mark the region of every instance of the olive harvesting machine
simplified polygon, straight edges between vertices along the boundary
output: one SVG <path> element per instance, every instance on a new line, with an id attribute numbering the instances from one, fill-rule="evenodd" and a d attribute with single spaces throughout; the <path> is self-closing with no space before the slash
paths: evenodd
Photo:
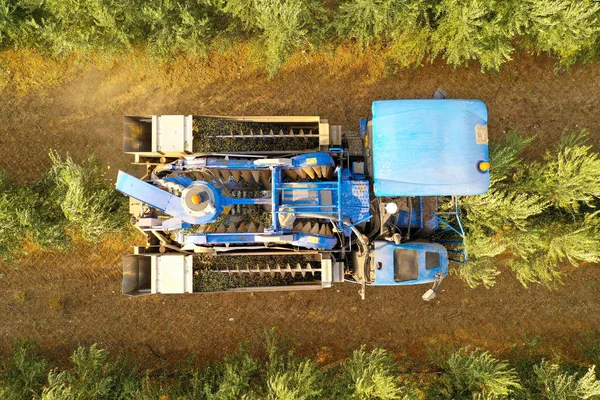
<path id="1" fill-rule="evenodd" d="M 457 196 L 484 194 L 490 186 L 486 105 L 478 100 L 432 99 L 374 101 L 371 118 L 361 120 L 359 132 L 347 132 L 319 117 L 305 116 L 237 117 L 181 115 L 130 116 L 124 117 L 124 151 L 135 156 L 134 164 L 142 166 L 138 177 L 120 171 L 115 188 L 130 198 L 131 223 L 145 235 L 147 242 L 123 258 L 123 293 L 129 295 L 231 291 L 303 290 L 327 288 L 340 281 L 358 284 L 362 299 L 367 285 L 394 285 L 433 284 L 422 297 L 426 300 L 433 299 L 440 282 L 447 275 L 449 262 L 464 263 L 467 258 Z"/>

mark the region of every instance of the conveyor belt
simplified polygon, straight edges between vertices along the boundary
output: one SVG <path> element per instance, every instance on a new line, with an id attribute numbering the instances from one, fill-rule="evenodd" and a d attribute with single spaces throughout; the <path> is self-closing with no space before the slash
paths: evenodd
<path id="1" fill-rule="evenodd" d="M 194 117 L 193 132 L 193 151 L 198 153 L 215 152 L 259 152 L 263 151 L 274 152 L 305 151 L 317 149 L 319 145 L 319 125 L 314 123 L 299 124 L 271 123 L 247 121 L 241 121 L 212 117 Z"/>
<path id="2" fill-rule="evenodd" d="M 201 292 L 251 287 L 278 286 L 286 286 L 299 283 L 319 281 L 321 277 L 321 262 L 315 260 L 313 255 L 288 255 L 240 256 L 218 256 L 196 255 L 193 260 L 194 278 L 194 291 Z"/>

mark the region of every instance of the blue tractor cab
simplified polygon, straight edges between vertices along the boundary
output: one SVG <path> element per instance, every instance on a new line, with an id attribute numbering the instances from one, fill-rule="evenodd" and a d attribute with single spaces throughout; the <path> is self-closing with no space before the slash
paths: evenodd
<path id="1" fill-rule="evenodd" d="M 449 261 L 465 263 L 467 255 L 464 245 L 464 233 L 459 215 L 458 196 L 485 193 L 489 186 L 489 166 L 486 105 L 478 100 L 433 100 L 389 100 L 372 102 L 372 120 L 362 122 L 362 133 L 371 149 L 369 164 L 376 206 L 371 224 L 379 229 L 369 237 L 374 239 L 368 251 L 354 256 L 355 272 L 350 281 L 363 284 L 376 286 L 433 283 L 434 287 L 423 296 L 427 300 L 433 298 L 441 280 L 447 275 Z"/>
<path id="2" fill-rule="evenodd" d="M 446 248 L 441 244 L 429 242 L 410 242 L 398 244 L 382 240 L 374 241 L 375 253 L 374 251 L 375 279 L 371 284 L 376 286 L 399 285 L 408 285 L 434 282 L 439 274 L 446 276 L 448 272 L 448 254 Z"/>

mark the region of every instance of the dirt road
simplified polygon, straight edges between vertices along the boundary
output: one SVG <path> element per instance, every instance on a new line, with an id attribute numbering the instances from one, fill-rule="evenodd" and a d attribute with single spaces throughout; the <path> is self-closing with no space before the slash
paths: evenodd
<path id="1" fill-rule="evenodd" d="M 565 278 L 565 285 L 552 292 L 542 288 L 525 289 L 506 271 L 493 289 L 470 289 L 456 277 L 448 277 L 438 300 L 428 304 L 419 299 L 426 288 L 371 288 L 361 302 L 354 286 L 340 285 L 325 291 L 308 293 L 208 294 L 189 296 L 155 296 L 137 299 L 120 296 L 120 256 L 128 251 L 127 242 L 117 241 L 96 248 L 84 247 L 71 254 L 41 254 L 33 250 L 17 270 L 1 265 L 0 294 L 0 351 L 6 351 L 15 339 L 34 338 L 52 355 L 69 352 L 78 344 L 100 343 L 112 350 L 125 350 L 147 367 L 176 361 L 189 352 L 208 360 L 232 351 L 242 339 L 257 339 L 272 325 L 297 342 L 302 352 L 313 355 L 324 346 L 340 357 L 362 344 L 381 345 L 400 353 L 422 356 L 426 346 L 443 343 L 481 345 L 500 352 L 538 336 L 550 348 L 575 358 L 580 357 L 577 338 L 588 332 L 600 333 L 600 299 L 595 295 L 600 279 L 598 266 L 586 265 Z M 500 74 L 482 74 L 476 66 L 456 70 L 440 63 L 390 76 L 384 74 L 385 65 L 373 55 L 354 56 L 342 48 L 336 56 L 299 55 L 274 79 L 268 81 L 258 67 L 226 53 L 207 62 L 180 61 L 161 66 L 142 56 L 76 69 L 63 68 L 71 74 L 67 77 L 48 67 L 52 80 L 33 85 L 31 75 L 17 72 L 21 62 L 12 55 L 13 82 L 0 93 L 1 136 L 5 142 L 0 147 L 1 167 L 23 180 L 34 179 L 48 164 L 48 149 L 70 152 L 77 161 L 94 152 L 110 165 L 106 175 L 113 178 L 119 168 L 128 168 L 129 157 L 120 152 L 123 114 L 176 113 L 247 115 L 319 115 L 353 130 L 361 117 L 367 116 L 372 99 L 429 97 L 440 86 L 455 98 L 478 98 L 488 103 L 491 139 L 513 128 L 538 137 L 528 156 L 537 157 L 566 130 L 588 128 L 597 146 L 600 142 L 600 95 L 600 62 L 576 68 L 568 74 L 554 75 L 550 60 L 523 56 L 504 67 Z"/>

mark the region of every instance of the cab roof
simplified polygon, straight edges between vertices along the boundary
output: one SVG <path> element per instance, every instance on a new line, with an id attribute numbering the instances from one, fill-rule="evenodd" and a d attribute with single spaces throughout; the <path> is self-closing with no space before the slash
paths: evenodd
<path id="1" fill-rule="evenodd" d="M 488 161 L 487 126 L 487 110 L 485 104 L 478 100 L 432 100 L 393 100 L 375 101 L 372 105 L 372 138 L 374 191 L 376 196 L 401 196 L 468 195 L 485 193 L 489 186 L 489 172 L 481 172 L 478 167 L 480 162 Z"/>

